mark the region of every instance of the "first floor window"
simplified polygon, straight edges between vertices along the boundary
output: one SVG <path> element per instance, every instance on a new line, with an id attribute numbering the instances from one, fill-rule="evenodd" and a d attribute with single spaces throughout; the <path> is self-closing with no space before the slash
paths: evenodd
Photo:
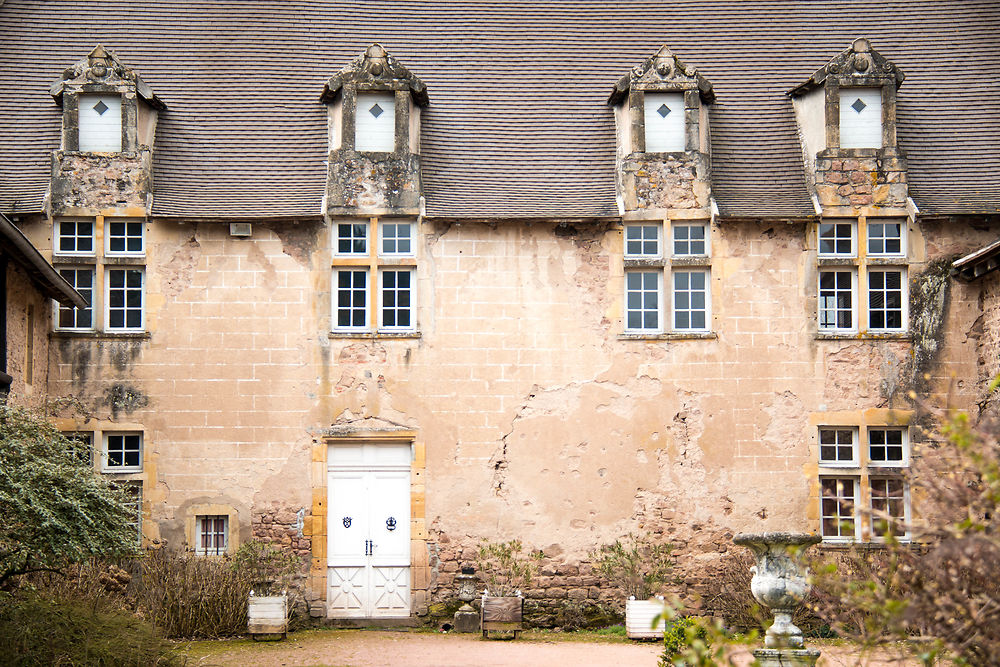
<path id="1" fill-rule="evenodd" d="M 871 465 L 906 465 L 906 434 L 904 428 L 869 428 L 868 433 L 869 443 L 868 458 Z"/>
<path id="2" fill-rule="evenodd" d="M 853 272 L 849 270 L 836 270 L 834 271 L 820 271 L 819 276 L 819 328 L 827 330 L 853 330 Z"/>
<path id="3" fill-rule="evenodd" d="M 854 540 L 857 535 L 857 524 L 855 512 L 857 493 L 855 478 L 845 477 L 821 478 L 821 507 L 822 515 L 821 519 L 822 535 L 825 539 L 836 541 Z"/>
<path id="4" fill-rule="evenodd" d="M 60 220 L 56 224 L 56 233 L 55 254 L 94 255 L 94 222 L 88 221 Z"/>
<path id="5" fill-rule="evenodd" d="M 872 529 L 874 537 L 886 537 L 890 535 L 897 538 L 907 537 L 906 525 L 907 521 L 906 510 L 906 487 L 903 479 L 894 477 L 882 478 L 872 477 L 870 481 L 870 490 L 872 510 Z"/>
<path id="6" fill-rule="evenodd" d="M 368 255 L 368 223 L 361 221 L 344 221 L 336 224 L 336 238 L 335 253 L 339 255 Z"/>
<path id="7" fill-rule="evenodd" d="M 707 256 L 706 239 L 706 223 L 690 224 L 675 224 L 671 225 L 673 236 L 673 256 Z"/>
<path id="8" fill-rule="evenodd" d="M 92 330 L 94 326 L 93 317 L 93 302 L 95 271 L 93 267 L 73 268 L 59 269 L 60 275 L 82 296 L 86 299 L 89 305 L 83 308 L 70 305 L 57 304 L 56 328 L 66 330 Z"/>
<path id="9" fill-rule="evenodd" d="M 382 242 L 379 254 L 383 256 L 413 256 L 412 235 L 413 223 L 405 222 L 382 222 L 379 227 L 381 234 Z"/>
<path id="10" fill-rule="evenodd" d="M 625 273 L 626 323 L 626 331 L 635 332 L 656 332 L 660 330 L 660 289 L 661 271 L 629 271 Z"/>
<path id="11" fill-rule="evenodd" d="M 220 555 L 226 552 L 228 544 L 228 527 L 229 517 L 224 515 L 197 516 L 197 541 L 196 552 L 201 555 Z"/>
<path id="12" fill-rule="evenodd" d="M 414 321 L 412 309 L 413 303 L 413 272 L 409 270 L 394 270 L 386 269 L 381 272 L 382 283 L 380 295 L 381 309 L 380 328 L 391 330 L 412 330 Z"/>
<path id="13" fill-rule="evenodd" d="M 880 223 L 869 220 L 867 224 L 868 255 L 903 255 L 903 224 L 899 222 L 886 222 Z"/>
<path id="14" fill-rule="evenodd" d="M 125 472 L 142 471 L 142 435 L 137 433 L 105 433 L 104 438 L 104 471 L 109 472 Z"/>
<path id="15" fill-rule="evenodd" d="M 672 272 L 673 292 L 673 329 L 679 331 L 706 331 L 708 327 L 708 284 L 706 271 L 676 271 Z"/>
<path id="16" fill-rule="evenodd" d="M 625 249 L 624 253 L 626 257 L 641 258 L 653 258 L 661 256 L 660 243 L 661 223 L 654 224 L 630 224 L 625 226 Z"/>
<path id="17" fill-rule="evenodd" d="M 363 269 L 340 269 L 336 271 L 335 314 L 336 330 L 366 330 L 368 326 L 368 271 Z"/>
<path id="18" fill-rule="evenodd" d="M 73 432 L 64 434 L 69 442 L 68 452 L 73 459 L 82 465 L 89 467 L 93 467 L 93 433 L 87 432 Z"/>
<path id="19" fill-rule="evenodd" d="M 143 308 L 144 296 L 144 269 L 132 268 L 112 268 L 107 270 L 107 313 L 108 331 L 141 331 L 144 326 Z"/>
<path id="20" fill-rule="evenodd" d="M 888 270 L 881 270 L 869 269 L 868 274 L 868 329 L 889 330 L 900 330 L 904 328 L 904 272 L 898 269 Z"/>
<path id="21" fill-rule="evenodd" d="M 818 252 L 820 256 L 835 256 L 848 257 L 854 255 L 856 222 L 825 222 L 819 224 L 818 233 L 819 237 Z"/>

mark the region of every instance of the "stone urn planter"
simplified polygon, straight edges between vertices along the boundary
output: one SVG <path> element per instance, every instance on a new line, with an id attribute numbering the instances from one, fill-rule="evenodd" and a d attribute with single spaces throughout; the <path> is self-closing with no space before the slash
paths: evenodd
<path id="1" fill-rule="evenodd" d="M 283 640 L 287 635 L 288 605 L 287 593 L 276 595 L 256 595 L 251 591 L 248 602 L 248 632 L 255 641 L 264 636 L 279 636 Z"/>
<path id="2" fill-rule="evenodd" d="M 664 599 L 661 595 L 657 597 L 643 600 L 631 597 L 627 600 L 625 608 L 627 637 L 631 639 L 663 639 L 665 627 L 664 606 Z M 660 616 L 655 626 L 653 620 Z"/>
<path id="3" fill-rule="evenodd" d="M 514 640 L 518 638 L 523 628 L 523 598 L 518 596 L 498 597 L 489 597 L 484 594 L 481 607 L 481 622 L 482 634 L 483 638 L 489 638 L 491 632 L 512 632 Z"/>
<path id="4" fill-rule="evenodd" d="M 739 534 L 734 537 L 734 543 L 750 549 L 756 562 L 752 568 L 751 592 L 758 602 L 772 611 L 775 620 L 765 633 L 765 649 L 753 651 L 755 656 L 762 667 L 781 665 L 786 667 L 815 665 L 820 651 L 805 649 L 801 630 L 792 623 L 792 615 L 810 591 L 809 572 L 804 560 L 804 553 L 808 547 L 821 541 L 818 535 L 778 532 L 758 534 Z"/>

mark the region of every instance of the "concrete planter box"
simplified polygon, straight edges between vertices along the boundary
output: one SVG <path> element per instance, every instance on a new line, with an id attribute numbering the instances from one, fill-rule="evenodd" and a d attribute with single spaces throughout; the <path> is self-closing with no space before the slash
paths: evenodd
<path id="1" fill-rule="evenodd" d="M 483 637 L 489 637 L 489 632 L 512 632 L 515 639 L 519 636 L 523 628 L 523 597 L 484 597 L 482 601 L 481 618 L 481 625 Z"/>
<path id="2" fill-rule="evenodd" d="M 626 601 L 626 629 L 628 637 L 634 639 L 662 639 L 664 635 L 665 621 L 662 617 L 654 628 L 652 620 L 664 612 L 664 602 L 662 598 L 655 598 L 647 600 L 637 600 L 633 598 Z"/>
<path id="3" fill-rule="evenodd" d="M 248 633 L 256 640 L 259 635 L 280 635 L 284 638 L 287 632 L 287 594 L 272 596 L 250 596 L 248 606 Z"/>

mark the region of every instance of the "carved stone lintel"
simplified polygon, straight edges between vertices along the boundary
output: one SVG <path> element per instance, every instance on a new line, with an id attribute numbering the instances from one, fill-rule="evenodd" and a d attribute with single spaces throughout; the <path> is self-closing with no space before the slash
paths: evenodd
<path id="1" fill-rule="evenodd" d="M 697 90 L 705 103 L 711 103 L 715 98 L 711 83 L 699 74 L 695 68 L 685 64 L 664 45 L 657 53 L 633 68 L 617 82 L 608 100 L 608 104 L 617 104 L 624 100 L 631 89 L 646 90 Z"/>

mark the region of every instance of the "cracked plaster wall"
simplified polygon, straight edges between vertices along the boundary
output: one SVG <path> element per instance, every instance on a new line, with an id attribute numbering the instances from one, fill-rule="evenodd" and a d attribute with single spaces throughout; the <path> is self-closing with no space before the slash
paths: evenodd
<path id="1" fill-rule="evenodd" d="M 519 539 L 550 554 L 551 588 L 591 599 L 590 586 L 559 577 L 583 577 L 588 551 L 629 531 L 647 531 L 674 543 L 681 571 L 704 571 L 737 531 L 817 529 L 807 514 L 816 439 L 810 413 L 905 407 L 898 377 L 909 350 L 907 341 L 815 339 L 815 258 L 803 226 L 744 223 L 712 228 L 712 279 L 715 339 L 620 340 L 623 284 L 620 229 L 531 223 L 422 225 L 417 263 L 419 338 L 330 338 L 329 240 L 315 225 L 255 226 L 252 239 L 231 238 L 225 224 L 152 222 L 149 227 L 148 274 L 150 337 L 137 340 L 60 337 L 52 347 L 52 395 L 67 397 L 64 416 L 77 409 L 77 427 L 141 427 L 156 463 L 145 471 L 150 529 L 175 544 L 181 536 L 184 506 L 235 498 L 248 522 L 312 506 L 310 449 L 318 429 L 370 419 L 412 428 L 426 449 L 425 504 L 430 574 L 426 586 L 433 599 L 451 596 L 454 570 L 468 562 L 478 538 Z M 950 376 L 975 377 L 978 356 L 967 335 L 978 315 L 978 295 L 965 288 L 954 291 L 944 326 L 933 386 L 945 386 Z M 942 228 L 927 252 L 978 247 L 986 231 Z M 116 419 L 105 399 L 118 383 L 146 397 Z M 976 388 L 963 385 L 957 400 L 975 400 Z M 44 247 L 46 223 L 33 230 Z"/>

